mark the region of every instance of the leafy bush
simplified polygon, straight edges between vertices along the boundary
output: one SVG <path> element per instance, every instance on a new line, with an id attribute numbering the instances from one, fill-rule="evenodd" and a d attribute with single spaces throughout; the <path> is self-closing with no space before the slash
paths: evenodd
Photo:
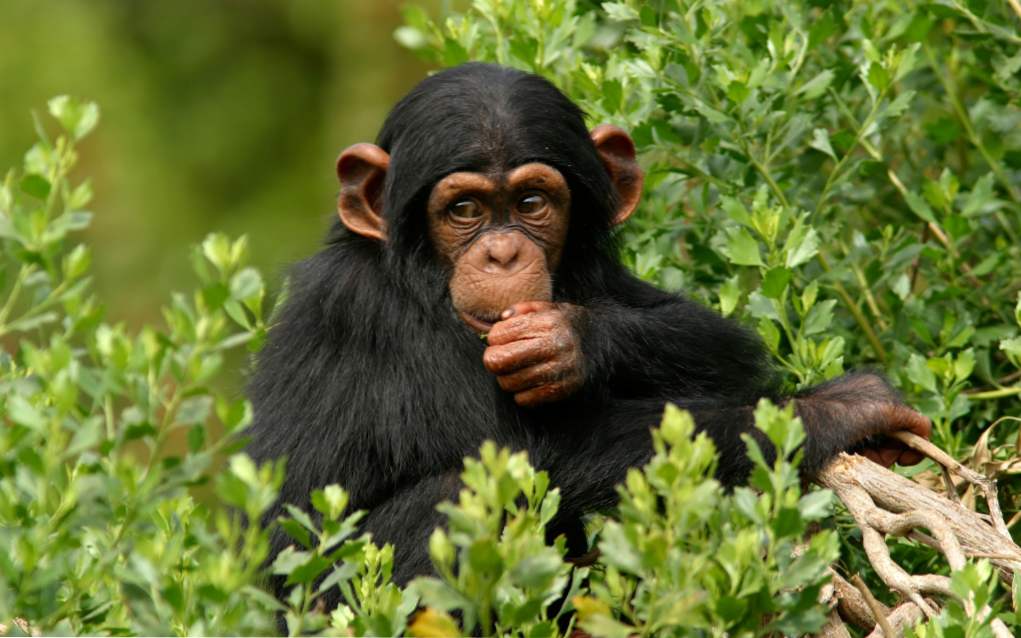
<path id="1" fill-rule="evenodd" d="M 53 139 L 37 120 L 38 142 L 0 186 L 0 568 L 0 620 L 10 632 L 125 634 L 258 634 L 272 632 L 281 618 L 291 633 L 561 636 L 578 626 L 594 635 L 760 636 L 814 632 L 824 619 L 816 601 L 828 565 L 838 558 L 853 573 L 866 568 L 854 531 L 844 519 L 805 540 L 807 527 L 832 515 L 829 492 L 802 493 L 792 462 L 767 466 L 759 453 L 751 485 L 726 495 L 710 477 L 715 455 L 707 438 L 692 439 L 690 416 L 668 409 L 649 466 L 630 472 L 613 519 L 592 521 L 591 534 L 603 553 L 590 568 L 566 563 L 562 544 L 545 545 L 543 528 L 555 513 L 559 494 L 523 457 L 488 445 L 466 465 L 460 501 L 442 506 L 449 525 L 429 539 L 437 574 L 399 589 L 389 581 L 394 551 L 358 534 L 342 488 L 332 485 L 313 495 L 319 523 L 297 510 L 279 523 L 295 542 L 268 567 L 266 533 L 248 525 L 274 500 L 283 464 L 258 467 L 237 452 L 236 434 L 251 419 L 248 403 L 230 398 L 214 385 L 230 350 L 256 351 L 266 331 L 267 298 L 260 274 L 245 266 L 246 242 L 213 234 L 191 253 L 199 288 L 171 297 L 161 326 L 135 330 L 107 321 L 88 287 L 89 250 L 71 238 L 89 223 L 90 184 L 71 180 L 75 142 L 96 126 L 95 105 L 59 97 L 48 105 L 62 132 Z M 938 443 L 999 477 L 1007 511 L 1017 510 L 1016 448 L 1021 371 L 1021 117 L 1017 18 L 999 3 L 687 2 L 480 1 L 438 26 L 413 7 L 396 37 L 445 66 L 473 58 L 500 61 L 548 75 L 586 109 L 592 122 L 613 121 L 632 130 L 648 174 L 646 204 L 622 232 L 625 259 L 642 278 L 688 294 L 755 325 L 795 387 L 832 377 L 852 363 L 884 367 L 914 404 L 934 419 Z M 999 610 L 1011 605 L 986 562 L 954 575 L 954 586 Z M 802 435 L 791 415 L 764 402 L 755 421 L 781 450 L 794 451 Z M 950 604 L 942 616 L 916 631 L 918 636 L 987 635 L 988 626 Z M 277 601 L 261 587 L 271 571 L 295 585 L 286 601 Z M 904 542 L 894 552 L 904 564 L 927 565 L 932 553 Z M 345 594 L 341 608 L 323 609 L 319 594 L 335 585 Z"/>

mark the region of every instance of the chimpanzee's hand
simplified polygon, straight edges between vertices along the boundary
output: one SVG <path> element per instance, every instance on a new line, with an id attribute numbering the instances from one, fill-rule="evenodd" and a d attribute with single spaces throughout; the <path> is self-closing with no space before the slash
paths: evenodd
<path id="1" fill-rule="evenodd" d="M 931 423 L 929 419 L 903 403 L 896 391 L 879 374 L 857 373 L 847 375 L 812 389 L 795 399 L 796 412 L 802 417 L 810 437 L 806 451 L 806 461 L 819 467 L 833 455 L 841 451 L 864 444 L 861 453 L 875 462 L 888 467 L 894 464 L 911 465 L 920 462 L 923 456 L 900 442 L 884 435 L 899 431 L 908 431 L 928 439 L 931 433 Z"/>
<path id="2" fill-rule="evenodd" d="M 576 392 L 583 384 L 582 355 L 579 340 L 571 321 L 583 310 L 577 306 L 561 303 L 531 301 L 516 304 L 502 313 L 500 321 L 494 324 L 488 335 L 488 346 L 483 356 L 483 362 L 487 370 L 496 375 L 500 387 L 505 391 L 513 393 L 516 404 L 528 407 L 561 400 Z"/>

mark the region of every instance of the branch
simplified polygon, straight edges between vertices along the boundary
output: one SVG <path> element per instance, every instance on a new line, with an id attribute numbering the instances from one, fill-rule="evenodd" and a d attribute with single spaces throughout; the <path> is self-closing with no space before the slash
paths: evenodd
<path id="1" fill-rule="evenodd" d="M 899 595 L 903 602 L 891 611 L 879 604 L 856 575 L 852 579 L 858 588 L 834 572 L 833 587 L 824 592 L 824 600 L 836 608 L 819 636 L 832 637 L 844 636 L 837 620 L 843 620 L 871 632 L 870 637 L 887 636 L 888 632 L 900 636 L 906 627 L 939 614 L 940 606 L 938 600 L 953 597 L 949 577 L 936 574 L 910 574 L 893 560 L 886 542 L 886 536 L 906 536 L 935 548 L 945 556 L 952 572 L 963 568 L 968 558 L 986 558 L 1000 569 L 1002 577 L 1009 582 L 1014 571 L 1021 570 L 1021 548 L 1011 539 L 999 505 L 994 481 L 963 465 L 923 438 L 907 433 L 893 435 L 908 446 L 925 454 L 941 466 L 945 476 L 954 475 L 973 485 L 986 501 L 990 514 L 981 514 L 959 503 L 952 481 L 948 480 L 949 498 L 857 455 L 841 454 L 818 474 L 817 480 L 840 498 L 862 531 L 863 544 L 870 562 L 884 584 Z M 970 597 L 961 601 L 969 613 L 985 618 L 991 612 L 988 607 L 977 609 Z M 1011 634 L 1001 620 L 995 618 L 990 624 L 996 638 L 1008 638 Z"/>

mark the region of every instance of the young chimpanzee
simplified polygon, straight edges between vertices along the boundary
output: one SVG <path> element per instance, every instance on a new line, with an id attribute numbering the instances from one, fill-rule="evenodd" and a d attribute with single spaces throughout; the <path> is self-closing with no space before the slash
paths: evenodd
<path id="1" fill-rule="evenodd" d="M 643 180 L 631 138 L 621 129 L 606 125 L 587 132 L 580 109 L 547 81 L 533 74 L 476 62 L 434 74 L 414 88 L 389 114 L 376 144 L 358 144 L 343 151 L 336 165 L 340 182 L 339 218 L 321 251 L 293 269 L 287 301 L 271 330 L 249 390 L 256 412 L 248 452 L 258 461 L 285 456 L 289 462 L 280 500 L 307 508 L 311 490 L 336 482 L 349 490 L 351 508 L 368 510 L 363 524 L 377 542 L 396 545 L 396 582 L 431 571 L 426 539 L 442 521 L 435 504 L 456 497 L 463 457 L 475 454 L 485 438 L 522 451 L 562 490 L 562 506 L 551 532 L 566 534 L 572 552 L 585 551 L 579 519 L 584 513 L 614 506 L 616 486 L 629 468 L 645 463 L 651 454 L 651 433 L 668 401 L 688 409 L 721 450 L 718 478 L 728 486 L 745 480 L 750 466 L 740 434 L 753 432 L 752 410 L 759 397 L 785 402 L 761 343 L 746 330 L 698 304 L 640 282 L 619 263 L 611 229 L 627 219 L 639 203 Z M 905 406 L 885 380 L 873 374 L 850 374 L 792 397 L 807 430 L 803 471 L 810 476 L 836 453 L 865 443 L 874 459 L 885 463 L 918 461 L 917 455 L 880 436 L 899 429 L 929 435 L 929 420 Z M 279 553 L 289 542 L 278 533 L 272 550 Z"/>

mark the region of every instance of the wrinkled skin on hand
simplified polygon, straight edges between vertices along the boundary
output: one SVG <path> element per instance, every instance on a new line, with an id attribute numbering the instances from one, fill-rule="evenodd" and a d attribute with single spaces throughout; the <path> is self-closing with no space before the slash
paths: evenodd
<path id="1" fill-rule="evenodd" d="M 516 304 L 501 314 L 501 320 L 494 324 L 488 335 L 488 346 L 483 355 L 483 364 L 496 378 L 503 391 L 513 393 L 516 404 L 525 407 L 532 407 L 565 399 L 580 389 L 584 383 L 583 358 L 574 322 L 582 310 L 572 304 L 530 301 Z"/>

